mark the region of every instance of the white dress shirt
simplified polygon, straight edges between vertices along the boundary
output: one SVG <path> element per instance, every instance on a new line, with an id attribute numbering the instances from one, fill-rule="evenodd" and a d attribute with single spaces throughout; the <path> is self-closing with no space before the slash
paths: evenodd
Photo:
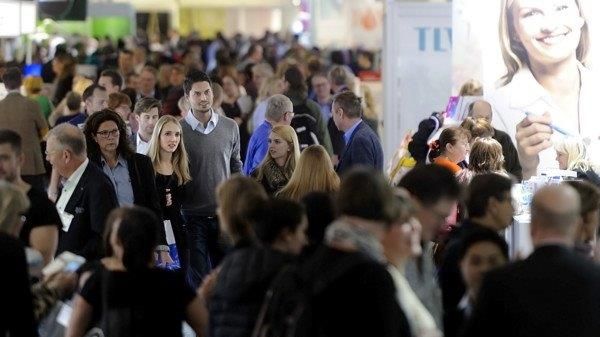
<path id="1" fill-rule="evenodd" d="M 193 111 L 190 109 L 189 113 L 186 115 L 185 120 L 191 127 L 194 130 L 207 135 L 211 133 L 215 129 L 219 119 L 219 115 L 211 108 L 210 113 L 211 111 L 211 117 L 206 127 L 193 115 Z"/>
<path id="2" fill-rule="evenodd" d="M 138 133 L 136 135 L 136 152 L 139 154 L 147 155 L 148 154 L 149 146 L 149 142 L 144 141 L 140 136 L 138 131 Z"/>
<path id="3" fill-rule="evenodd" d="M 73 218 L 73 215 L 65 211 L 65 209 L 70 199 L 74 192 L 76 187 L 89 163 L 89 159 L 86 159 L 71 175 L 68 179 L 64 182 L 62 190 L 61 195 L 56 204 L 56 208 L 61 219 L 62 225 L 62 229 L 64 232 L 68 232 L 71 222 Z"/>

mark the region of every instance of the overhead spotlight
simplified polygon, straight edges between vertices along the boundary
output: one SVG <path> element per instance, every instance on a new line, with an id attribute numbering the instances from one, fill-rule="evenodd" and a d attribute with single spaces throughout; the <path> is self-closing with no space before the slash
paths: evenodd
<path id="1" fill-rule="evenodd" d="M 300 6 L 301 2 L 301 0 L 292 0 L 292 4 L 297 7 Z"/>

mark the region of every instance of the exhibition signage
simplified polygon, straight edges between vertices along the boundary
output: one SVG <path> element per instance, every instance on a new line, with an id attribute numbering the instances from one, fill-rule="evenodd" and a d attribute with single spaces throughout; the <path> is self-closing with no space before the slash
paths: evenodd
<path id="1" fill-rule="evenodd" d="M 452 3 L 405 3 L 389 0 L 386 3 L 383 57 L 384 103 L 384 154 L 387 162 L 389 160 L 404 136 L 410 130 L 415 131 L 420 121 L 435 111 L 443 111 L 451 94 L 452 80 Z"/>

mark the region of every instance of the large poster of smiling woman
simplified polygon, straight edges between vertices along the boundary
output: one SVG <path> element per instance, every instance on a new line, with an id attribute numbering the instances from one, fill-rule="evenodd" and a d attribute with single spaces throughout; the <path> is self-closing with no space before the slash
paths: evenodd
<path id="1" fill-rule="evenodd" d="M 584 6 L 585 0 L 501 0 L 499 20 L 499 43 L 501 59 L 504 66 L 492 86 L 486 86 L 485 95 L 492 105 L 494 110 L 493 123 L 495 127 L 508 133 L 517 147 L 525 179 L 546 169 L 559 167 L 555 145 L 568 137 L 583 139 L 583 143 L 596 143 L 600 134 L 600 89 L 597 73 L 593 71 L 590 52 L 591 42 L 590 22 Z M 483 60 L 485 73 L 485 50 Z"/>

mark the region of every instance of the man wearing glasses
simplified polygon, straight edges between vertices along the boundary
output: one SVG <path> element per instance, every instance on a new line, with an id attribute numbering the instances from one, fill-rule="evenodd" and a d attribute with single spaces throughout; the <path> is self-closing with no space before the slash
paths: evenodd
<path id="1" fill-rule="evenodd" d="M 446 168 L 436 165 L 424 165 L 416 167 L 407 173 L 400 181 L 398 185 L 406 189 L 409 193 L 416 209 L 416 217 L 422 225 L 421 240 L 423 247 L 423 255 L 409 260 L 406 266 L 406 277 L 417 296 L 433 317 L 438 327 L 442 326 L 442 305 L 441 294 L 436 277 L 437 273 L 433 258 L 434 239 L 447 218 L 455 208 L 460 194 L 460 187 L 453 173 Z"/>
<path id="2" fill-rule="evenodd" d="M 249 176 L 261 163 L 268 151 L 268 137 L 273 127 L 280 125 L 290 125 L 294 115 L 292 102 L 289 98 L 281 94 L 277 94 L 269 98 L 264 122 L 256 129 L 249 141 L 246 158 L 243 169 L 244 174 Z"/>

